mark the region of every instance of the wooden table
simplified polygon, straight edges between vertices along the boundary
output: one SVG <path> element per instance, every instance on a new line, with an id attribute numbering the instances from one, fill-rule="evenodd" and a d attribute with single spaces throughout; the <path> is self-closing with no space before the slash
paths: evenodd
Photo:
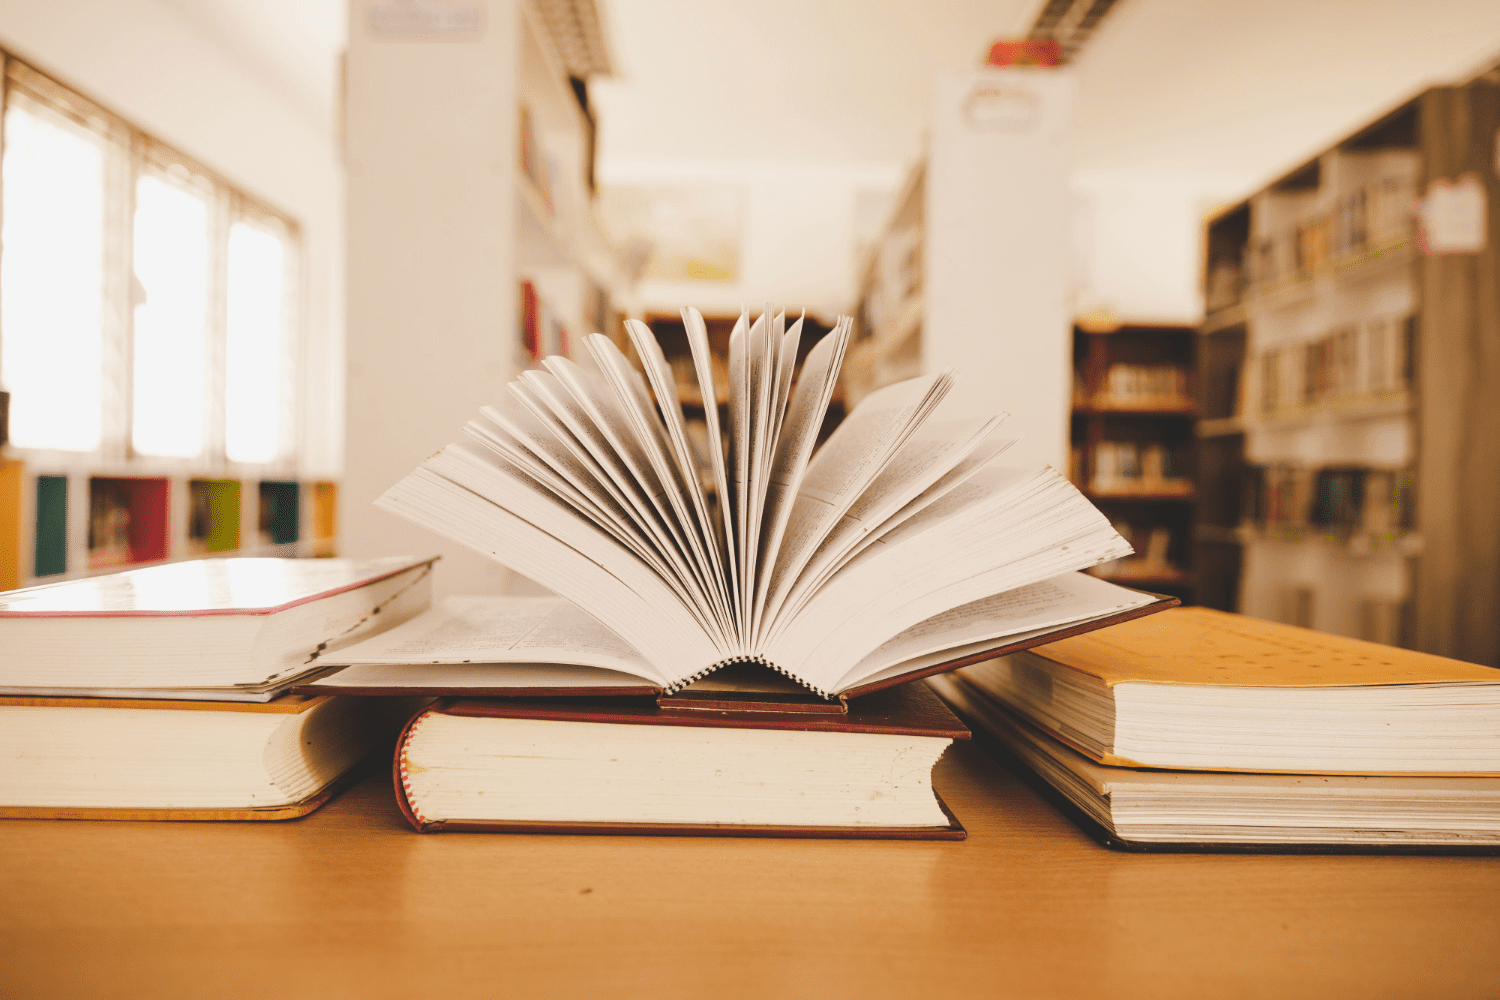
<path id="1" fill-rule="evenodd" d="M 976 746 L 951 749 L 937 773 L 940 791 L 971 833 L 964 843 L 415 834 L 404 824 L 383 775 L 373 775 L 307 819 L 273 825 L 0 821 L 0 997 L 374 997 L 567 996 L 772 997 L 991 995 L 1026 997 L 1500 997 L 1500 858 L 1130 855 L 1102 849 Z"/>

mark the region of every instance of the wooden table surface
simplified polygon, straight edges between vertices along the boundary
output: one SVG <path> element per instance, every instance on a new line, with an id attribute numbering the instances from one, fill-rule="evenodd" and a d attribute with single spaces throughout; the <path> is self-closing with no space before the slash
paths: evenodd
<path id="1" fill-rule="evenodd" d="M 939 789 L 971 834 L 965 843 L 415 834 L 399 816 L 385 775 L 372 775 L 312 816 L 292 822 L 252 824 L 0 821 L 0 997 L 459 997 L 526 996 L 777 997 L 973 995 L 1031 997 L 1500 997 L 1500 858 L 1134 855 L 1102 849 L 975 745 L 951 749 L 936 773 Z"/>

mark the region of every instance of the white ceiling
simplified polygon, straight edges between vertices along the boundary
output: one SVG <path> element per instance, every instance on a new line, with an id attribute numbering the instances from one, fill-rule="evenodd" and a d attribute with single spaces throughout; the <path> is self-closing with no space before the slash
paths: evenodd
<path id="1" fill-rule="evenodd" d="M 209 37 L 297 113 L 320 129 L 333 130 L 338 78 L 338 60 L 347 39 L 347 0 L 156 0 Z"/>
<path id="2" fill-rule="evenodd" d="M 590 92 L 600 111 L 600 157 L 606 171 L 612 161 L 766 161 L 903 163 L 914 157 L 927 114 L 933 74 L 940 69 L 980 64 L 992 38 L 1024 31 L 1038 0 L 741 0 L 609 0 L 608 11 L 617 71 L 615 78 L 594 83 Z"/>
<path id="3" fill-rule="evenodd" d="M 1482 0 L 1119 0 L 1077 63 L 1076 158 L 1081 170 L 1184 170 L 1246 177 L 1248 183 L 1270 180 L 1426 86 L 1462 79 L 1500 58 L 1500 1 Z"/>
<path id="4" fill-rule="evenodd" d="M 1478 0 L 1119 0 L 1078 60 L 1077 161 L 1082 171 L 1185 171 L 1260 181 L 1279 172 L 1427 83 L 1459 78 L 1500 55 L 1500 1 Z M 593 87 L 602 122 L 599 157 L 606 174 L 611 163 L 725 163 L 729 161 L 885 164 L 909 162 L 918 155 L 932 74 L 940 67 L 976 65 L 994 36 L 1023 34 L 1041 0 L 607 0 L 605 15 L 619 74 Z M 157 0 L 205 33 L 313 124 L 332 128 L 338 52 L 344 45 L 346 0 Z"/>

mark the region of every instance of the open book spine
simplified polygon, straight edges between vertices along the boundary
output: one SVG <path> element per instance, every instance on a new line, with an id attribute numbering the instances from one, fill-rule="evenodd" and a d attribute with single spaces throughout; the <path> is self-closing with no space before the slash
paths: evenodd
<path id="1" fill-rule="evenodd" d="M 826 699 L 833 699 L 835 695 L 815 688 L 758 653 L 725 657 L 710 664 L 677 682 L 663 687 L 663 694 L 668 695 L 676 694 L 693 683 L 731 664 L 749 662 L 758 663 L 786 677 Z"/>
<path id="2" fill-rule="evenodd" d="M 732 664 L 749 662 L 758 663 L 786 677 L 829 702 L 845 706 L 848 700 L 921 678 L 952 671 L 970 665 L 1128 621 L 1180 605 L 1180 599 L 1164 595 L 1153 595 L 1156 601 L 1105 617 L 1082 622 L 1020 639 L 998 638 L 977 648 L 966 648 L 953 658 L 888 677 L 877 679 L 837 693 L 818 690 L 763 656 L 755 655 L 730 657 L 711 664 L 681 682 L 663 689 L 663 697 L 677 695 L 694 682 Z M 763 710 L 775 704 L 780 712 L 819 712 L 827 709 L 789 699 L 778 700 L 775 695 L 767 695 L 762 702 Z"/>

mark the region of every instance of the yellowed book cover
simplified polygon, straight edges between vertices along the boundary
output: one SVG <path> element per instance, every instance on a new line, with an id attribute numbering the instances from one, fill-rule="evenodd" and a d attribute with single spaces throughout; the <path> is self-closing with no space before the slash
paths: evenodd
<path id="1" fill-rule="evenodd" d="M 1175 608 L 1093 632 L 1036 647 L 1031 652 L 1103 681 L 1109 687 L 1125 682 L 1252 687 L 1331 687 L 1500 681 L 1500 672 L 1485 666 L 1200 607 Z"/>

